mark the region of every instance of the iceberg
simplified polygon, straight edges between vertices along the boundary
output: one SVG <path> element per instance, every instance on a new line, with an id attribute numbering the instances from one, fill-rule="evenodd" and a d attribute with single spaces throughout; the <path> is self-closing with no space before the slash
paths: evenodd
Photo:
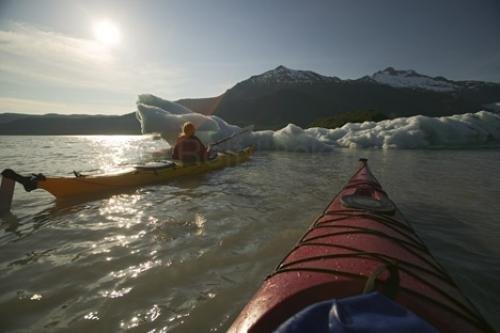
<path id="1" fill-rule="evenodd" d="M 500 114 L 486 111 L 439 117 L 430 117 L 421 115 L 384 120 L 379 122 L 348 123 L 339 128 L 329 129 L 316 127 L 306 129 L 290 124 L 279 130 L 249 131 L 242 135 L 237 135 L 221 148 L 226 149 L 254 145 L 260 150 L 275 150 L 305 152 L 321 152 L 330 151 L 340 148 L 356 149 L 361 148 L 392 149 L 416 149 L 472 146 L 493 143 L 500 143 Z M 240 127 L 228 123 L 218 116 L 208 116 L 196 113 L 181 105 L 152 95 L 140 95 L 138 100 L 136 115 L 143 133 L 160 133 L 165 140 L 173 145 L 183 123 L 187 121 L 194 123 L 197 128 L 197 134 L 204 143 L 209 144 L 242 131 Z"/>

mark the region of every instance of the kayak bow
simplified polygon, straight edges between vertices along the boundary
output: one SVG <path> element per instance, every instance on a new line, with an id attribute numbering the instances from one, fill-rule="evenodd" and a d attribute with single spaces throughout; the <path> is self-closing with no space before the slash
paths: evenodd
<path id="1" fill-rule="evenodd" d="M 468 299 L 464 296 L 444 269 L 433 257 L 369 170 L 365 159 L 361 159 L 361 166 L 341 191 L 331 202 L 320 217 L 316 219 L 306 233 L 280 263 L 272 274 L 267 277 L 261 286 L 230 327 L 229 332 L 271 332 L 292 316 L 309 305 L 332 299 L 337 299 L 358 295 L 368 288 L 389 296 L 397 303 L 415 313 L 441 332 L 494 332 Z"/>

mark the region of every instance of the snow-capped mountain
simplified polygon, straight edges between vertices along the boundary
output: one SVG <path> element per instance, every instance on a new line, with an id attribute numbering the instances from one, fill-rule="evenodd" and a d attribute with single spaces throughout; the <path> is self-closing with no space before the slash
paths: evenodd
<path id="1" fill-rule="evenodd" d="M 281 65 L 273 69 L 258 75 L 253 76 L 248 79 L 248 83 L 270 85 L 286 85 L 307 84 L 335 82 L 341 81 L 336 77 L 323 76 L 312 71 L 298 70 L 291 69 Z"/>
<path id="2" fill-rule="evenodd" d="M 366 78 L 370 80 L 397 88 L 410 88 L 430 90 L 440 92 L 451 92 L 461 88 L 461 86 L 442 77 L 432 77 L 420 74 L 412 70 L 397 70 L 391 67 L 385 69 L 377 72 Z"/>
<path id="3" fill-rule="evenodd" d="M 454 81 L 441 77 L 432 77 L 420 74 L 412 70 L 399 70 L 389 67 L 370 76 L 366 76 L 359 79 L 350 79 L 342 80 L 336 77 L 324 76 L 311 71 L 290 69 L 284 66 L 279 66 L 273 69 L 251 77 L 238 83 L 223 94 L 216 105 L 214 114 L 231 123 L 245 126 L 253 123 L 259 128 L 280 128 L 290 122 L 302 126 L 308 126 L 319 118 L 345 112 L 356 112 L 372 110 L 385 114 L 388 118 L 421 114 L 431 116 L 443 116 L 477 111 L 483 109 L 484 105 L 500 102 L 500 84 L 477 81 Z"/>

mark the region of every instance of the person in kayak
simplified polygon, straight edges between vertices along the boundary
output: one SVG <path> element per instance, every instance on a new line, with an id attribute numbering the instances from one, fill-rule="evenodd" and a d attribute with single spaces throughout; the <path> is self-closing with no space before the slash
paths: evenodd
<path id="1" fill-rule="evenodd" d="M 194 125 L 190 122 L 185 122 L 182 128 L 182 132 L 177 139 L 174 148 L 173 147 L 172 159 L 181 161 L 187 163 L 203 162 L 208 160 L 208 149 L 195 134 L 196 129 Z"/>

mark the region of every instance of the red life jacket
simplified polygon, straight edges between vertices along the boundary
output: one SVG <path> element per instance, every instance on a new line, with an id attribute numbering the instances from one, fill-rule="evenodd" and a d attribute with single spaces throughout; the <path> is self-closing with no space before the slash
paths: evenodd
<path id="1" fill-rule="evenodd" d="M 200 162 L 208 160 L 208 155 L 206 147 L 203 144 L 200 139 L 193 135 L 192 137 L 181 136 L 177 138 L 175 145 L 173 150 L 172 159 L 177 160 L 181 160 L 182 162 L 189 163 Z"/>

